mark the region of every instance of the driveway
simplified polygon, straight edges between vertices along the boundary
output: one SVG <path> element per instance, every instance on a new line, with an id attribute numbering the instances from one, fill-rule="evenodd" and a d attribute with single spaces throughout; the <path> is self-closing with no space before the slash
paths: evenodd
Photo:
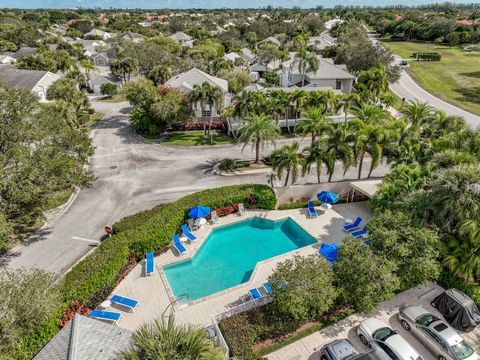
<path id="1" fill-rule="evenodd" d="M 165 202 L 171 202 L 187 194 L 200 190 L 228 185 L 247 183 L 267 183 L 266 173 L 229 177 L 214 175 L 209 171 L 215 159 L 229 158 L 253 158 L 248 146 L 243 153 L 241 145 L 190 147 L 176 147 L 144 142 L 137 137 L 129 123 L 129 113 L 131 109 L 127 103 L 110 105 L 118 106 L 101 122 L 92 134 L 95 153 L 90 162 L 90 167 L 96 179 L 92 187 L 81 190 L 73 203 L 61 217 L 31 237 L 27 243 L 6 259 L 10 268 L 37 267 L 56 272 L 63 273 L 94 248 L 104 233 L 104 227 L 115 222 L 123 217 Z M 374 171 L 373 176 L 379 176 L 388 171 L 388 167 L 382 166 Z M 356 178 L 356 169 L 352 169 L 347 172 L 347 178 Z M 338 163 L 336 174 L 337 179 L 342 175 L 343 171 Z M 364 165 L 365 177 L 369 167 L 367 158 Z M 267 154 L 274 148 L 267 146 L 263 151 Z M 306 181 L 316 182 L 313 173 Z M 302 141 L 301 147 L 308 145 L 308 138 Z M 279 145 L 293 141 L 284 139 Z"/>
<path id="2" fill-rule="evenodd" d="M 395 83 L 390 83 L 390 88 L 392 92 L 401 98 L 404 98 L 409 101 L 413 101 L 426 102 L 435 107 L 443 111 L 448 115 L 464 117 L 468 125 L 476 129 L 480 124 L 480 117 L 446 102 L 431 94 L 418 85 L 406 71 L 402 68 L 400 79 Z M 381 42 L 377 39 L 377 34 L 366 31 L 367 35 L 374 45 L 379 46 L 383 46 Z M 398 56 L 395 56 L 395 62 L 397 63 L 402 59 Z"/>

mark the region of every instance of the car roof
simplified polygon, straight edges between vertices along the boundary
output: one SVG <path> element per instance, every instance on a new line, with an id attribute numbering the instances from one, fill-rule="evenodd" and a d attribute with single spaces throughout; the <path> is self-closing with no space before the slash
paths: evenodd
<path id="1" fill-rule="evenodd" d="M 404 359 L 415 360 L 419 358 L 419 354 L 401 335 L 397 334 L 393 335 L 386 339 L 385 343 Z"/>
<path id="2" fill-rule="evenodd" d="M 361 322 L 360 327 L 365 329 L 369 331 L 371 335 L 374 331 L 375 331 L 381 328 L 385 328 L 385 327 L 389 328 L 389 326 L 382 321 L 379 320 L 375 318 L 371 317 Z"/>
<path id="3" fill-rule="evenodd" d="M 439 320 L 432 323 L 429 327 L 434 329 L 438 334 L 440 334 L 443 339 L 451 346 L 462 342 L 463 338 L 454 330 L 443 321 Z"/>
<path id="4" fill-rule="evenodd" d="M 346 339 L 340 339 L 334 341 L 328 345 L 327 344 L 328 350 L 336 357 L 334 358 L 344 359 L 350 356 L 358 354 L 358 353 L 355 349 L 351 343 L 351 342 Z"/>

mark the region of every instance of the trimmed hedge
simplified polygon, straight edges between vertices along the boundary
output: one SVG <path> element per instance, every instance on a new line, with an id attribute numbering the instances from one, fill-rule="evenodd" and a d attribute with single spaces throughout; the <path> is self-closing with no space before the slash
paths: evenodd
<path id="1" fill-rule="evenodd" d="M 276 201 L 275 195 L 271 188 L 265 185 L 237 185 L 205 190 L 184 197 L 173 203 L 159 205 L 149 210 L 143 211 L 123 219 L 113 225 L 115 234 L 105 240 L 89 255 L 70 270 L 64 277 L 60 285 L 64 300 L 57 308 L 53 309 L 50 317 L 35 329 L 34 333 L 23 340 L 22 347 L 22 355 L 18 354 L 18 359 L 27 359 L 33 357 L 59 330 L 62 316 L 74 300 L 92 307 L 96 306 L 112 291 L 120 277 L 128 267 L 130 258 L 133 253 L 137 259 L 143 258 L 146 251 L 158 252 L 170 243 L 172 237 L 184 221 L 189 208 L 198 205 L 204 205 L 214 208 L 227 206 L 236 203 L 243 202 L 246 207 L 254 208 L 274 209 Z"/>

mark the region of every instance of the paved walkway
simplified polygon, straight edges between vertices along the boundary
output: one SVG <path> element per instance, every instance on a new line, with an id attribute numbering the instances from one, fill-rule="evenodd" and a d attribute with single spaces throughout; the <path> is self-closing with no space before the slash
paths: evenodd
<path id="1" fill-rule="evenodd" d="M 205 326 L 210 325 L 212 316 L 227 310 L 241 303 L 240 299 L 246 295 L 249 289 L 259 286 L 264 283 L 275 267 L 277 263 L 296 254 L 305 255 L 317 253 L 320 243 L 340 242 L 345 235 L 342 228 L 346 218 L 359 215 L 366 219 L 371 218 L 367 202 L 349 204 L 335 205 L 334 210 L 330 210 L 314 219 L 310 219 L 304 209 L 299 209 L 280 211 L 269 211 L 267 218 L 273 220 L 290 217 L 300 225 L 311 235 L 318 240 L 316 244 L 299 249 L 258 263 L 249 281 L 224 291 L 190 303 L 172 306 L 174 299 L 163 271 L 163 266 L 175 262 L 186 259 L 197 251 L 213 228 L 235 222 L 250 217 L 260 215 L 259 211 L 249 211 L 241 217 L 234 215 L 220 218 L 219 222 L 213 226 L 209 224 L 199 230 L 194 232 L 198 239 L 195 243 L 187 245 L 188 256 L 179 257 L 171 250 L 155 258 L 156 271 L 153 276 L 144 277 L 144 263 L 139 263 L 112 293 L 133 298 L 140 301 L 140 306 L 132 313 L 123 313 L 122 319 L 118 322 L 119 326 L 133 330 L 145 322 L 174 312 L 176 320 L 181 323 L 198 324 Z"/>
<path id="2" fill-rule="evenodd" d="M 317 360 L 321 358 L 318 351 L 324 345 L 336 339 L 343 338 L 348 338 L 354 345 L 357 350 L 361 352 L 369 351 L 367 347 L 361 343 L 355 331 L 355 327 L 368 316 L 361 314 L 355 314 L 333 325 L 319 331 L 274 352 L 266 356 L 270 360 Z M 417 340 L 407 331 L 401 326 L 396 315 L 398 311 L 399 306 L 406 303 L 420 305 L 432 313 L 441 317 L 437 310 L 430 305 L 433 298 L 444 290 L 436 284 L 431 286 L 422 286 L 411 289 L 398 295 L 393 299 L 382 304 L 374 311 L 372 316 L 376 317 L 388 324 L 394 329 L 398 330 L 403 337 L 424 357 L 424 360 L 435 360 L 436 358 Z M 470 333 L 462 334 L 471 345 L 478 350 L 480 347 L 480 326 L 475 331 Z"/>

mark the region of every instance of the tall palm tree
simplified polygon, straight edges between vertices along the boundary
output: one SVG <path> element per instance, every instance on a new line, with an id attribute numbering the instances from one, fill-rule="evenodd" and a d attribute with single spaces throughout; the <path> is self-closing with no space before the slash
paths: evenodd
<path id="1" fill-rule="evenodd" d="M 371 163 L 368 175 L 369 178 L 373 170 L 378 166 L 382 159 L 384 149 L 387 145 L 388 139 L 387 133 L 383 127 L 372 125 L 366 125 L 355 134 L 354 151 L 355 157 L 358 164 L 358 179 L 360 179 L 362 174 L 363 162 L 366 154 L 369 154 L 371 158 Z"/>
<path id="2" fill-rule="evenodd" d="M 377 124 L 382 123 L 386 120 L 388 115 L 385 110 L 381 109 L 381 108 L 374 104 L 367 103 L 361 102 L 359 107 L 354 107 L 352 110 L 352 114 L 358 119 L 362 121 L 366 124 Z"/>
<path id="3" fill-rule="evenodd" d="M 423 103 L 416 101 L 417 102 L 412 102 L 402 108 L 401 112 L 409 124 L 419 126 L 425 122 L 430 120 L 434 114 L 434 108 L 427 103 Z"/>
<path id="4" fill-rule="evenodd" d="M 275 119 L 277 126 L 282 115 L 285 111 L 288 98 L 286 94 L 283 90 L 274 90 L 267 93 L 267 99 L 266 103 L 267 107 L 267 110 Z"/>
<path id="5" fill-rule="evenodd" d="M 342 162 L 344 169 L 344 176 L 347 171 L 355 162 L 354 152 L 352 147 L 353 139 L 353 134 L 349 125 L 342 123 L 336 123 L 327 136 L 328 152 L 331 156 L 332 159 Z M 330 182 L 333 176 L 334 166 L 332 172 L 329 176 L 328 182 Z"/>
<path id="6" fill-rule="evenodd" d="M 306 134 L 311 133 L 311 146 L 314 146 L 316 141 L 317 137 L 322 135 L 325 132 L 329 130 L 332 126 L 331 120 L 327 119 L 321 108 L 317 107 L 308 107 L 302 114 L 303 120 L 297 124 L 296 131 Z"/>
<path id="7" fill-rule="evenodd" d="M 303 151 L 307 153 L 302 164 L 302 175 L 304 176 L 311 171 L 311 167 L 315 164 L 316 168 L 317 182 L 320 183 L 321 181 L 321 175 L 322 165 L 325 164 L 327 168 L 327 172 L 329 176 L 333 175 L 333 171 L 335 163 L 335 159 L 332 158 L 332 154 L 328 152 L 328 146 L 325 140 L 320 140 L 312 146 L 306 147 Z"/>
<path id="8" fill-rule="evenodd" d="M 301 47 L 296 55 L 298 62 L 298 70 L 302 75 L 302 87 L 305 86 L 305 81 L 307 70 L 308 68 L 313 72 L 317 71 L 319 67 L 319 62 L 317 58 L 316 54 L 308 52 L 305 48 Z"/>
<path id="9" fill-rule="evenodd" d="M 174 319 L 171 315 L 167 320 L 161 319 L 142 325 L 139 329 L 135 331 L 132 337 L 132 342 L 129 348 L 117 353 L 115 357 L 116 360 L 141 360 L 145 359 L 168 360 L 219 360 L 224 359 L 224 355 L 221 349 L 217 348 L 211 340 L 207 339 L 204 329 L 198 326 L 186 325 L 180 326 L 175 324 Z"/>
<path id="10" fill-rule="evenodd" d="M 306 95 L 307 93 L 303 90 L 296 90 L 291 93 L 290 94 L 290 102 L 292 107 L 292 111 L 294 115 L 295 120 L 294 121 L 294 128 L 297 124 L 297 123 L 299 115 L 304 108 L 306 100 Z"/>
<path id="11" fill-rule="evenodd" d="M 283 173 L 286 171 L 285 183 L 284 186 L 288 186 L 288 184 L 291 174 L 291 184 L 295 183 L 298 178 L 300 162 L 299 149 L 299 142 L 295 142 L 290 145 L 285 145 L 279 149 L 273 151 L 271 155 L 273 168 L 276 172 L 279 179 L 283 178 Z"/>
<path id="12" fill-rule="evenodd" d="M 260 149 L 267 143 L 275 143 L 280 137 L 280 130 L 272 119 L 264 114 L 261 115 L 254 115 L 243 120 L 243 122 L 239 129 L 237 130 L 239 134 L 238 139 L 240 142 L 244 143 L 243 149 L 250 143 L 255 147 L 255 163 L 259 163 Z"/>
<path id="13" fill-rule="evenodd" d="M 220 113 L 223 107 L 224 103 L 224 95 L 221 89 L 213 86 L 209 82 L 205 82 L 201 85 L 194 85 L 193 89 L 190 94 L 190 100 L 192 104 L 195 108 L 200 104 L 203 113 L 207 104 L 210 110 L 209 117 L 209 122 L 208 133 L 205 135 L 209 135 L 210 139 L 210 143 L 213 144 L 213 134 L 211 130 L 212 125 L 213 121 L 213 109 L 215 108 L 218 114 Z"/>
<path id="14" fill-rule="evenodd" d="M 93 72 L 97 71 L 97 67 L 95 65 L 92 61 L 87 59 L 83 59 L 82 61 L 82 65 L 85 71 L 86 76 L 86 80 L 89 81 L 90 79 L 90 73 Z"/>

